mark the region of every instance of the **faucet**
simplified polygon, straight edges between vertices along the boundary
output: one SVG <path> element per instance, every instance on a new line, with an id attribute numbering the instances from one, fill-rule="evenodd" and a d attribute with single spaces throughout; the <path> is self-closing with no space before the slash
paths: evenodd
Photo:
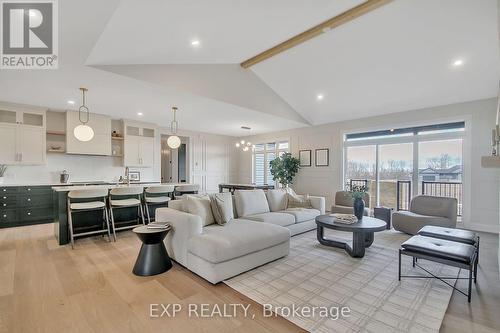
<path id="1" fill-rule="evenodd" d="M 127 165 L 125 168 L 125 177 L 121 176 L 120 175 L 119 182 L 120 183 L 122 183 L 126 181 L 126 182 L 128 186 L 130 185 L 129 168 Z"/>

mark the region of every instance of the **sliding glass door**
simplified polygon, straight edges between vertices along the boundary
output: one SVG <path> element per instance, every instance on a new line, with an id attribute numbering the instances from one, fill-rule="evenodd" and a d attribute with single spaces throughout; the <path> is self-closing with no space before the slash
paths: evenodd
<path id="1" fill-rule="evenodd" d="M 396 210 L 408 210 L 411 198 L 419 194 L 450 197 L 456 198 L 458 202 L 458 215 L 462 215 L 463 207 L 463 143 L 465 128 L 465 122 L 451 123 L 405 128 L 382 130 L 371 132 L 346 134 L 344 140 L 344 180 L 348 185 L 354 182 L 358 184 L 367 184 L 370 189 L 370 207 L 381 206 L 390 207 Z"/>
<path id="2" fill-rule="evenodd" d="M 458 215 L 462 214 L 463 193 L 462 176 L 463 170 L 462 143 L 462 139 L 454 139 L 452 140 L 439 140 L 419 142 L 419 164 L 418 187 L 418 193 L 427 195 L 453 197 L 457 199 L 458 203 Z"/>
<path id="3" fill-rule="evenodd" d="M 345 178 L 348 185 L 352 184 L 368 186 L 370 194 L 370 207 L 376 202 L 377 195 L 376 178 L 376 145 L 369 145 L 367 146 L 354 146 L 346 148 L 345 171 Z"/>
<path id="4" fill-rule="evenodd" d="M 382 206 L 397 209 L 399 201 L 399 206 L 406 202 L 405 198 L 411 197 L 411 188 L 413 172 L 413 143 L 401 143 L 399 144 L 392 144 L 378 145 L 378 152 L 379 156 L 378 167 L 378 195 L 379 199 L 378 204 Z"/>

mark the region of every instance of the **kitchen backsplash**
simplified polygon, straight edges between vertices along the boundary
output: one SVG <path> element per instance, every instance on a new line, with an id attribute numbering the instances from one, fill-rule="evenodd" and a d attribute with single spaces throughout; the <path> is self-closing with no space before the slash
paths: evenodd
<path id="1" fill-rule="evenodd" d="M 70 175 L 69 182 L 90 181 L 108 181 L 113 182 L 117 181 L 120 176 L 124 174 L 125 168 L 121 165 L 122 161 L 118 158 L 105 156 L 73 155 L 61 154 L 47 154 L 47 161 L 46 165 L 29 166 L 9 166 L 5 176 L 5 183 L 42 183 L 46 182 L 51 183 L 58 183 L 60 178 L 60 173 L 65 169 Z M 131 171 L 139 171 L 140 175 L 141 181 L 159 181 L 160 177 L 159 172 L 156 172 L 156 168 L 130 168 Z"/>

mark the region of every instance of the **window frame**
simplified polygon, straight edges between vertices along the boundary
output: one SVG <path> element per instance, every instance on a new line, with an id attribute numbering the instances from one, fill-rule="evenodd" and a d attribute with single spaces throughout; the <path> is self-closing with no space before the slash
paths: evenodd
<path id="1" fill-rule="evenodd" d="M 255 157 L 256 153 L 260 153 L 264 154 L 264 181 L 263 185 L 276 185 L 274 179 L 268 179 L 268 175 L 270 174 L 270 168 L 268 158 L 268 153 L 274 153 L 276 159 L 282 153 L 286 153 L 290 152 L 290 139 L 274 139 L 272 140 L 268 140 L 254 144 L 254 146 L 263 145 L 263 149 L 261 150 L 252 149 L 252 183 L 256 185 L 256 177 L 257 179 L 256 170 L 256 161 Z M 285 141 L 288 145 L 287 148 L 279 148 L 280 143 L 284 143 Z M 267 150 L 267 144 L 274 144 L 274 149 Z"/>
<path id="2" fill-rule="evenodd" d="M 391 136 L 374 138 L 347 140 L 347 135 L 355 133 L 363 133 L 373 131 L 387 132 L 387 128 L 397 128 L 397 126 L 386 125 L 381 128 L 377 128 L 341 131 L 342 153 L 342 169 L 341 173 L 342 185 L 344 189 L 346 181 L 347 159 L 347 151 L 348 147 L 373 145 L 376 149 L 376 179 L 379 180 L 379 146 L 387 144 L 412 143 L 413 149 L 413 171 L 412 184 L 418 184 L 419 166 L 419 143 L 423 142 L 449 140 L 458 139 L 462 140 L 462 175 L 463 197 L 462 219 L 457 222 L 467 226 L 470 222 L 470 215 L 471 199 L 470 201 L 471 186 L 470 182 L 471 176 L 470 167 L 471 163 L 470 150 L 470 140 L 471 122 L 472 120 L 470 116 L 464 116 L 460 118 L 442 119 L 436 119 L 436 124 L 462 122 L 464 123 L 464 129 L 451 132 L 420 134 L 416 133 L 406 136 Z M 418 186 L 412 186 L 412 197 L 420 194 L 418 191 Z M 416 124 L 416 127 L 427 127 L 428 124 Z M 377 187 L 377 198 L 379 198 L 379 190 Z"/>

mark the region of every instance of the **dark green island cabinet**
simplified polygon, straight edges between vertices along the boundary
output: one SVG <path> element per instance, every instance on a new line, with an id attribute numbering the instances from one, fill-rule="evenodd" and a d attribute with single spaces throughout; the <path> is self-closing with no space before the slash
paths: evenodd
<path id="1" fill-rule="evenodd" d="M 55 212 L 53 192 L 50 186 L 0 186 L 0 228 L 30 225 L 44 223 L 50 223 L 54 221 Z"/>

